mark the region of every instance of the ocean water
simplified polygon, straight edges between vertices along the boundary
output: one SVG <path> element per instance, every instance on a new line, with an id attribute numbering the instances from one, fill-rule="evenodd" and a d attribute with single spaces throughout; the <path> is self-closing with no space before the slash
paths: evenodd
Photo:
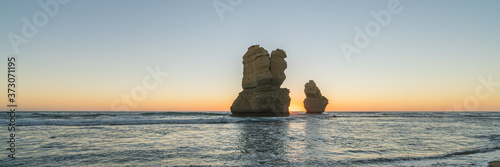
<path id="1" fill-rule="evenodd" d="M 16 116 L 16 159 L 8 159 L 8 143 L 0 142 L 2 150 L 0 166 L 183 166 L 187 165 L 206 166 L 486 166 L 489 161 L 500 160 L 500 112 L 328 112 L 321 115 L 306 115 L 302 113 L 294 113 L 288 117 L 231 117 L 229 112 L 18 112 Z M 0 132 L 2 140 L 8 140 L 7 124 L 8 114 L 0 114 L 0 124 L 5 126 Z"/>

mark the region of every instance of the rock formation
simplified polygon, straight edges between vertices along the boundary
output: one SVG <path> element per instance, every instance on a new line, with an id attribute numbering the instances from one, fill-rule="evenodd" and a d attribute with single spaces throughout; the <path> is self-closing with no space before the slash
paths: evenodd
<path id="1" fill-rule="evenodd" d="M 233 116 L 289 116 L 289 110 L 288 110 L 290 103 L 289 90 L 285 88 L 280 88 L 281 85 L 286 77 L 283 71 L 287 68 L 287 64 L 285 60 L 286 56 L 285 52 L 280 49 L 273 50 L 270 56 L 268 51 L 258 45 L 250 46 L 243 57 L 243 73 L 242 84 L 243 90 L 232 104 L 231 111 Z"/>
<path id="2" fill-rule="evenodd" d="M 284 71 L 287 67 L 287 64 L 285 60 L 283 60 L 287 57 L 285 52 L 284 51 L 280 49 L 275 49 L 277 50 L 272 51 L 270 60 L 272 65 L 271 67 L 270 65 L 270 70 L 272 75 L 272 79 L 271 82 L 272 86 L 278 87 L 279 88 L 286 78 Z"/>
<path id="3" fill-rule="evenodd" d="M 304 101 L 304 105 L 307 114 L 320 114 L 324 112 L 326 107 L 328 104 L 328 99 L 322 95 L 319 89 L 316 85 L 316 83 L 312 80 L 309 81 L 309 82 L 305 84 L 305 89 L 304 91 L 306 95 L 306 99 Z"/>

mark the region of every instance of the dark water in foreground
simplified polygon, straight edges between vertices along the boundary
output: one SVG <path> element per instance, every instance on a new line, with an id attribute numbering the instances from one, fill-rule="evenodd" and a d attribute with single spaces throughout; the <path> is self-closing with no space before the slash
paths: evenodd
<path id="1" fill-rule="evenodd" d="M 466 112 L 462 113 L 440 112 L 388 112 L 366 113 L 338 112 L 319 115 L 294 114 L 289 117 L 271 118 L 249 117 L 230 117 L 230 112 L 18 112 L 17 116 L 16 141 L 16 160 L 8 158 L 7 142 L 1 142 L 1 166 L 164 166 L 187 165 L 242 166 L 487 166 L 487 162 L 500 159 L 500 112 Z M 5 126 L 1 131 L 1 140 L 8 140 L 7 123 L 7 114 L 0 114 L 0 123 Z"/>

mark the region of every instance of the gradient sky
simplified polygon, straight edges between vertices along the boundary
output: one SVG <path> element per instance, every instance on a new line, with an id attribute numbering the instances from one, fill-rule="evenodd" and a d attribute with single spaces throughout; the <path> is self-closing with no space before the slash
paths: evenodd
<path id="1" fill-rule="evenodd" d="M 500 111 L 500 86 L 491 86 L 488 90 L 478 78 L 500 82 L 500 0 L 439 0 L 399 1 L 402 12 L 391 15 L 391 20 L 387 26 L 381 26 L 380 31 L 360 53 L 351 56 L 351 62 L 347 61 L 340 48 L 342 42 L 353 44 L 356 26 L 363 30 L 367 24 L 376 20 L 370 13 L 388 9 L 389 0 L 366 1 L 341 1 L 245 0 L 233 6 L 226 0 L 219 1 L 231 7 L 233 11 L 226 11 L 221 21 L 212 0 L 139 1 L 121 0 L 74 0 L 60 6 L 58 13 L 49 19 L 46 25 L 38 28 L 38 33 L 25 44 L 19 44 L 19 53 L 15 52 L 8 37 L 9 33 L 22 35 L 23 17 L 31 21 L 36 13 L 43 10 L 38 1 L 22 0 L 18 1 L 0 1 L 0 54 L 4 57 L 0 64 L 2 83 L 6 83 L 6 57 L 18 55 L 18 104 L 21 111 L 35 110 L 52 111 L 109 111 L 113 102 L 141 86 L 143 78 L 149 75 L 146 68 L 159 66 L 162 71 L 169 74 L 155 89 L 146 91 L 144 99 L 133 101 L 138 106 L 120 105 L 132 111 L 227 111 L 241 90 L 242 57 L 250 45 L 259 44 L 270 52 L 278 48 L 285 50 L 288 56 L 287 78 L 282 86 L 290 89 L 292 101 L 290 110 L 303 110 L 304 84 L 313 79 L 330 102 L 327 111 L 452 111 L 454 106 L 463 106 L 465 101 L 476 111 Z M 482 97 L 478 98 L 475 93 L 478 86 Z M 2 101 L 7 104 L 7 96 L 0 96 Z M 1 94 L 7 94 L 6 89 L 0 89 Z"/>

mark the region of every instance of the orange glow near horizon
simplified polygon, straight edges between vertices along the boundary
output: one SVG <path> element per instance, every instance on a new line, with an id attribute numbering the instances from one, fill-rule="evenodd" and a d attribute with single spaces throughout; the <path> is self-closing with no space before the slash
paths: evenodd
<path id="1" fill-rule="evenodd" d="M 345 97 L 342 98 L 331 96 L 326 111 L 453 111 L 455 105 L 463 105 L 464 97 L 452 98 L 454 97 L 436 99 L 423 96 L 401 97 L 395 98 L 390 96 L 382 97 L 365 96 L 363 97 L 359 96 Z M 165 94 L 152 93 L 143 101 L 137 102 L 137 107 L 128 109 L 131 111 L 230 111 L 230 107 L 235 97 L 232 95 L 212 97 L 213 96 L 194 97 L 165 96 Z M 20 100 L 20 111 L 30 111 L 111 111 L 111 105 L 116 96 L 111 96 L 96 98 L 92 96 L 69 96 L 63 93 L 58 94 L 48 95 L 43 98 L 38 98 L 31 96 L 24 96 Z M 497 99 L 500 99 L 500 94 L 496 94 L 487 99 L 480 101 L 476 111 L 497 111 L 500 106 Z M 305 111 L 302 101 L 304 97 L 299 94 L 297 97 L 293 96 L 289 108 L 289 112 Z M 58 97 L 66 97 L 64 98 L 56 98 Z"/>
<path id="2" fill-rule="evenodd" d="M 305 111 L 305 110 L 302 105 L 298 105 L 293 103 L 291 103 L 289 107 L 289 110 L 290 112 L 295 111 Z"/>

